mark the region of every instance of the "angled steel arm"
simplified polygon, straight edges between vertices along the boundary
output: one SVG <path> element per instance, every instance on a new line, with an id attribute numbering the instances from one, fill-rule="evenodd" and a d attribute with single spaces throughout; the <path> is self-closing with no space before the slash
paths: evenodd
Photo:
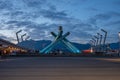
<path id="1" fill-rule="evenodd" d="M 66 44 L 69 45 L 73 50 L 74 48 L 75 53 L 80 53 L 80 50 L 78 49 L 74 46 L 65 38 L 64 37 L 64 41 L 68 43 Z"/>
<path id="2" fill-rule="evenodd" d="M 66 41 L 62 40 L 62 41 L 71 52 L 75 53 L 75 51 L 72 47 L 68 45 Z"/>
<path id="3" fill-rule="evenodd" d="M 40 51 L 40 53 L 45 53 L 45 51 L 46 51 L 56 43 L 54 42 L 52 42 L 52 43 Z"/>
<path id="4" fill-rule="evenodd" d="M 69 35 L 70 33 L 69 32 L 63 35 L 63 40 L 61 41 L 65 43 L 63 44 L 66 44 L 71 50 L 72 48 L 72 52 L 79 53 L 80 53 L 80 50 L 73 46 L 65 37 Z M 50 33 L 55 37 L 58 36 L 53 32 Z"/>

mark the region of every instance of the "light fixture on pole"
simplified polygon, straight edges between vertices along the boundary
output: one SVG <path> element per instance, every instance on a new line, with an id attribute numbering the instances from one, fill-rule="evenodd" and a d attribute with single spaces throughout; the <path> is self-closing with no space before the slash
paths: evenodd
<path id="1" fill-rule="evenodd" d="M 119 42 L 120 40 L 120 32 L 118 33 L 119 37 Z"/>

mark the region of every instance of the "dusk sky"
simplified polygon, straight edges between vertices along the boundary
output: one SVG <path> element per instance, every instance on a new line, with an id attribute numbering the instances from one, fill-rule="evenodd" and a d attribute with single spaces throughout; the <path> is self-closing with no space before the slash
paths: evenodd
<path id="1" fill-rule="evenodd" d="M 30 35 L 31 39 L 38 40 L 52 40 L 55 38 L 49 33 L 53 30 L 56 34 L 58 30 L 58 26 L 63 26 L 64 32 L 70 32 L 71 34 L 67 37 L 70 41 L 74 42 L 83 43 L 87 43 L 92 37 L 94 35 L 99 32 L 99 33 L 104 34 L 100 29 L 103 29 L 107 31 L 108 33 L 107 43 L 108 42 L 116 42 L 119 40 L 118 37 L 118 32 L 120 32 L 120 0 L 0 0 L 0 38 L 8 40 L 14 42 L 16 42 L 16 37 L 15 33 L 20 30 L 23 30 L 21 34 L 20 35 L 27 33 L 27 35 Z"/>

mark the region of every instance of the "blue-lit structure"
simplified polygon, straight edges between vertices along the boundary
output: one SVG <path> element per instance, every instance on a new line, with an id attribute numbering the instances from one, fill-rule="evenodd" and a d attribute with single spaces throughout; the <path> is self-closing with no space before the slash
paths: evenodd
<path id="1" fill-rule="evenodd" d="M 55 40 L 49 45 L 40 51 L 40 53 L 46 53 L 44 54 L 50 53 L 50 52 L 57 44 L 58 43 L 64 43 L 64 44 L 68 50 L 72 52 L 73 53 L 80 53 L 80 50 L 76 48 L 76 47 L 72 45 L 70 41 L 65 38 L 71 33 L 69 32 L 68 32 L 63 35 L 62 25 L 61 27 L 60 25 L 58 34 L 56 34 L 53 32 L 50 33 L 55 37 Z"/>

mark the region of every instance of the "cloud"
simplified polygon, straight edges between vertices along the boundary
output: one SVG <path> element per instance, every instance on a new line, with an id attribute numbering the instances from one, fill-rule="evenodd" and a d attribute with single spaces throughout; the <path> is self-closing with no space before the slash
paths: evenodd
<path id="1" fill-rule="evenodd" d="M 98 9 L 93 7 L 89 7 L 85 9 L 88 11 L 89 10 L 90 11 L 94 11 L 95 12 L 100 10 Z"/>
<path id="2" fill-rule="evenodd" d="M 106 24 L 106 26 L 111 26 L 116 25 L 120 25 L 120 20 L 116 21 L 113 21 Z"/>
<path id="3" fill-rule="evenodd" d="M 42 6 L 45 2 L 46 4 L 46 0 L 23 0 L 23 2 L 27 4 L 28 8 L 29 7 L 41 8 L 41 4 Z"/>
<path id="4" fill-rule="evenodd" d="M 114 2 L 113 0 L 113 4 L 118 5 L 120 5 L 120 1 L 119 0 L 115 0 Z"/>
<path id="5" fill-rule="evenodd" d="M 67 17 L 67 14 L 65 12 L 61 11 L 62 12 L 48 10 L 41 10 L 40 13 L 46 18 L 53 20 L 57 20 L 62 21 L 60 20 L 65 21 L 70 21 L 71 18 Z"/>
<path id="6" fill-rule="evenodd" d="M 63 26 L 64 32 L 66 32 L 70 31 L 71 33 L 69 40 L 70 39 L 71 41 L 71 37 L 75 36 L 76 37 L 80 38 L 85 39 L 89 37 L 91 37 L 91 33 L 90 35 L 88 31 L 96 31 L 97 28 L 93 27 L 92 25 L 83 23 L 73 24 L 46 24 L 48 23 L 42 24 L 37 24 L 33 22 L 29 21 L 9 21 L 5 23 L 9 25 L 13 24 L 17 26 L 18 26 L 18 28 L 20 27 L 24 27 L 24 29 L 22 29 L 30 35 L 32 35 L 31 37 L 34 39 L 51 39 L 53 38 L 50 33 L 51 31 L 55 31 L 55 33 L 57 33 L 58 27 L 59 26 Z M 69 29 L 70 28 L 72 29 Z"/>
<path id="7" fill-rule="evenodd" d="M 98 26 L 96 28 L 100 29 L 101 28 L 107 29 L 110 30 L 109 28 L 111 28 L 112 30 L 113 26 L 113 25 L 117 27 L 119 26 L 119 23 L 120 13 L 118 12 L 111 11 L 113 12 L 101 13 L 103 14 L 98 14 L 88 19 L 88 24 L 90 24 L 94 26 Z M 108 26 L 109 26 L 109 27 L 108 28 Z"/>
<path id="8" fill-rule="evenodd" d="M 3 10 L 3 9 L 10 10 L 12 9 L 13 5 L 11 2 L 12 1 L 6 0 L 0 0 L 0 9 Z"/>
<path id="9" fill-rule="evenodd" d="M 13 20 L 7 21 L 5 24 L 9 25 L 9 28 L 10 30 L 11 28 L 10 24 L 11 25 L 13 25 L 16 27 L 12 27 L 14 29 L 20 29 L 20 27 L 24 29 L 23 30 L 29 34 L 34 39 L 53 39 L 53 38 L 50 33 L 51 31 L 55 31 L 57 33 L 58 26 L 63 26 L 64 28 L 65 33 L 67 31 L 69 31 L 73 34 L 71 34 L 69 39 L 71 40 L 76 39 L 76 37 L 81 39 L 85 39 L 91 36 L 92 35 L 87 32 L 88 31 L 96 31 L 96 28 L 91 25 L 92 24 L 84 23 L 79 21 L 77 22 L 78 21 L 73 21 L 74 19 L 75 18 L 71 19 L 67 19 L 70 20 L 72 23 L 67 22 L 62 24 L 57 23 L 53 24 L 43 23 L 45 24 L 38 24 L 32 21 L 23 21 L 19 20 L 21 21 Z M 66 18 L 67 14 L 59 13 L 59 17 L 61 15 Z M 66 19 L 63 19 L 64 22 Z M 72 37 L 74 36 L 75 38 Z M 57 16 L 57 13 L 56 14 Z M 57 17 L 56 18 L 57 20 Z"/>
<path id="10" fill-rule="evenodd" d="M 46 0 L 41 0 L 43 1 L 39 0 L 29 0 L 25 1 L 27 0 L 22 0 L 23 2 L 23 3 L 21 2 L 20 6 L 19 4 L 17 5 L 12 6 L 12 7 L 14 10 L 7 11 L 2 15 L 9 16 L 9 17 L 12 21 L 13 19 L 15 20 L 19 20 L 17 19 L 21 20 L 25 19 L 27 20 L 31 20 L 40 18 L 41 16 L 50 20 L 57 21 L 67 22 L 71 21 L 69 20 L 73 18 L 69 17 L 68 16 L 65 11 L 57 11 L 55 6 L 49 3 L 48 4 Z M 48 7 L 46 8 L 44 8 L 38 6 L 42 6 L 44 5 Z M 9 2 L 5 2 L 3 3 L 9 4 L 10 0 Z M 9 8 L 9 6 L 6 6 L 6 8 Z M 12 1 L 11 4 L 12 5 L 13 5 Z M 26 5 L 26 6 L 24 5 L 25 3 Z M 2 5 L 1 5 L 1 6 L 5 7 Z M 14 3 L 15 5 L 15 2 Z M 34 9 L 35 8 L 37 9 Z"/>
<path id="11" fill-rule="evenodd" d="M 91 17 L 90 18 L 88 21 L 82 21 L 78 18 L 71 17 L 69 13 L 68 15 L 68 12 L 63 10 L 58 10 L 58 7 L 54 5 L 46 0 L 0 0 L 0 9 L 1 11 L 0 16 L 2 16 L 4 17 L 0 17 L 0 29 L 5 30 L 11 30 L 16 31 L 22 29 L 23 31 L 28 33 L 34 39 L 50 39 L 52 40 L 53 38 L 50 33 L 51 31 L 55 31 L 56 34 L 59 26 L 63 26 L 64 32 L 70 31 L 71 33 L 72 34 L 68 37 L 70 41 L 71 40 L 88 40 L 91 36 L 92 34 L 96 32 L 100 29 L 99 24 L 105 25 L 105 23 L 110 23 L 107 25 L 114 25 L 119 24 L 119 20 L 116 20 L 116 22 L 111 20 L 114 17 L 118 18 L 120 15 L 120 13 L 118 12 L 111 12 L 95 14 L 97 15 Z M 69 2 L 71 6 L 72 5 L 79 2 L 80 1 L 80 3 L 84 2 L 84 0 L 76 0 L 75 1 L 76 2 L 72 3 L 73 1 L 67 0 L 66 3 Z M 97 9 L 95 8 L 89 8 L 90 10 L 97 11 Z M 62 0 L 59 0 L 60 1 Z"/>
<path id="12" fill-rule="evenodd" d="M 12 42 L 16 42 L 16 38 L 15 38 L 8 36 L 4 36 L 4 35 L 0 33 L 0 38 L 8 41 L 8 40 Z"/>
<path id="13" fill-rule="evenodd" d="M 9 11 L 7 11 L 2 14 L 3 16 L 7 16 L 7 17 L 3 19 L 2 18 L 3 22 L 4 29 L 9 30 L 17 30 L 15 31 L 22 29 L 23 31 L 28 33 L 28 35 L 31 35 L 31 38 L 36 39 L 53 39 L 53 38 L 50 33 L 51 31 L 55 31 L 56 34 L 57 32 L 58 26 L 63 26 L 65 32 L 70 31 L 71 33 L 71 37 L 75 36 L 77 38 L 69 38 L 71 41 L 71 39 L 82 38 L 86 39 L 85 38 L 90 36 L 89 33 L 86 32 L 90 30 L 93 31 L 97 29 L 90 24 L 81 22 L 79 19 L 75 19 L 74 17 L 69 17 L 69 15 L 64 11 L 58 11 L 56 7 L 56 6 L 53 5 L 49 3 L 46 2 L 48 1 L 35 0 L 31 0 L 25 1 L 27 0 L 22 0 L 23 2 L 24 3 L 20 2 L 21 3 L 17 5 L 13 5 L 13 3 L 10 2 L 8 3 L 9 2 L 4 2 L 5 5 L 5 3 L 9 6 L 6 6 L 5 9 L 6 9 Z M 55 23 L 38 23 L 35 21 L 36 19 L 40 20 L 41 16 L 46 19 L 48 19 Z M 10 8 L 14 10 L 8 10 L 9 9 L 8 7 L 10 6 L 10 3 L 11 3 L 12 6 Z M 47 5 L 48 4 L 47 8 L 43 8 L 43 6 Z M 3 6 L 2 4 L 1 8 Z M 6 25 L 6 29 L 5 27 Z M 8 39 L 7 37 L 6 39 Z M 10 40 L 12 40 L 11 38 Z"/>
<path id="14" fill-rule="evenodd" d="M 113 16 L 114 17 L 120 17 L 120 12 L 112 12 L 114 11 L 110 12 L 109 11 L 109 15 Z"/>
<path id="15" fill-rule="evenodd" d="M 112 32 L 109 34 L 113 33 L 117 34 L 115 33 L 119 32 L 120 28 L 120 20 L 115 20 L 117 21 L 112 20 L 114 21 L 111 21 L 105 24 L 105 26 L 109 26 L 109 30 L 108 28 L 109 32 Z M 112 36 L 112 35 L 111 34 L 111 36 Z"/>
<path id="16" fill-rule="evenodd" d="M 11 12 L 10 16 L 15 17 L 21 15 L 25 14 L 24 13 L 23 11 L 16 10 L 18 11 Z"/>
<path id="17" fill-rule="evenodd" d="M 2 34 L 0 34 L 0 38 L 5 39 L 7 39 L 7 37 L 6 37 Z"/>
<path id="18" fill-rule="evenodd" d="M 5 23 L 8 24 L 13 24 L 19 27 L 22 26 L 27 26 L 31 25 L 31 22 L 29 21 L 9 21 Z"/>
<path id="19" fill-rule="evenodd" d="M 69 0 L 53 0 L 58 2 L 61 3 L 68 4 L 72 6 L 76 6 L 75 5 L 77 6 L 80 5 L 84 5 L 85 1 L 86 2 L 90 0 L 73 0 L 75 1 Z"/>
<path id="20" fill-rule="evenodd" d="M 110 15 L 105 13 L 106 14 L 98 14 L 93 17 L 89 19 L 89 22 L 94 25 L 97 25 L 97 21 L 105 21 L 110 19 L 112 17 Z"/>

